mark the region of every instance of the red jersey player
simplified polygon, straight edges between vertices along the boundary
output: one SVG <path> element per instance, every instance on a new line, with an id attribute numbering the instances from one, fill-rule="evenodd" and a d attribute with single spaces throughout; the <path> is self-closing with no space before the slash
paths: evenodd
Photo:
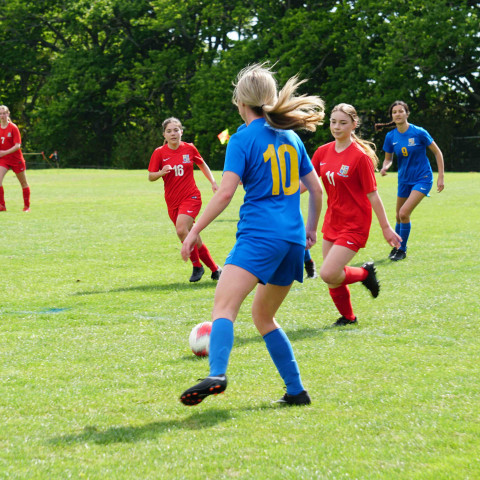
<path id="1" fill-rule="evenodd" d="M 341 316 L 333 325 L 340 326 L 357 323 L 350 300 L 349 284 L 361 281 L 371 293 L 373 297 L 378 297 L 379 287 L 374 262 L 365 262 L 362 267 L 353 267 L 347 266 L 359 249 L 365 247 L 370 229 L 373 209 L 377 217 L 386 241 L 393 247 L 400 245 L 401 239 L 390 226 L 380 196 L 378 195 L 374 171 L 378 163 L 378 159 L 370 143 L 360 138 L 354 133 L 359 123 L 358 116 L 353 106 L 343 103 L 334 107 L 330 119 L 330 129 L 335 141 L 319 147 L 313 156 L 312 162 L 324 185 L 328 197 L 327 206 L 323 227 L 323 243 L 322 247 L 323 259 L 320 275 L 329 288 L 329 293 Z"/>
<path id="2" fill-rule="evenodd" d="M 10 168 L 16 175 L 21 185 L 23 191 L 24 205 L 23 212 L 29 212 L 30 208 L 30 189 L 26 179 L 25 171 L 26 167 L 25 161 L 21 149 L 21 136 L 18 128 L 10 119 L 10 112 L 7 106 L 0 104 L 0 211 L 6 211 L 3 183 L 4 177 Z"/>
<path id="3" fill-rule="evenodd" d="M 213 192 L 217 191 L 218 187 L 210 170 L 194 145 L 182 141 L 183 128 L 181 122 L 172 116 L 163 122 L 163 132 L 166 143 L 154 151 L 151 157 L 148 169 L 150 182 L 162 178 L 164 182 L 165 200 L 167 205 L 169 217 L 175 225 L 177 235 L 182 243 L 190 231 L 202 205 L 201 195 L 194 178 L 194 162 L 211 183 Z M 190 255 L 190 259 L 193 265 L 193 271 L 189 282 L 197 282 L 202 278 L 204 271 L 200 258 L 212 272 L 211 276 L 212 280 L 218 280 L 222 270 L 214 261 L 208 249 L 199 237 L 195 247 Z"/>

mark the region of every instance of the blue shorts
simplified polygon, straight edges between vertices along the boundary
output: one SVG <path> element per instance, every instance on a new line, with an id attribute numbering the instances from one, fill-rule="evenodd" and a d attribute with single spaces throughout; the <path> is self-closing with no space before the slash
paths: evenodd
<path id="1" fill-rule="evenodd" d="M 398 182 L 398 187 L 397 196 L 403 198 L 408 198 L 412 190 L 415 190 L 420 192 L 429 197 L 429 193 L 433 185 L 433 181 L 420 181 L 413 184 L 402 183 Z"/>
<path id="2" fill-rule="evenodd" d="M 261 284 L 266 284 L 268 283 L 279 286 L 289 286 L 295 279 L 299 282 L 303 282 L 303 263 L 305 251 L 305 247 L 299 244 L 292 243 L 282 240 L 253 237 L 241 235 L 237 240 L 235 245 L 227 257 L 225 265 L 230 264 L 238 266 L 246 270 L 256 276 Z"/>

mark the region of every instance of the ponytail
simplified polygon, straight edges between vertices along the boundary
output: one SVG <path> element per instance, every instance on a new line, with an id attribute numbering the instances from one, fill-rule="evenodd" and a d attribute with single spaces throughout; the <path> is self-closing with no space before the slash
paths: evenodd
<path id="1" fill-rule="evenodd" d="M 396 124 L 392 121 L 393 122 L 383 123 L 375 123 L 374 128 L 376 133 L 377 132 L 381 131 L 387 128 L 390 129 L 395 128 Z"/>
<path id="2" fill-rule="evenodd" d="M 388 110 L 388 115 L 392 120 L 392 113 L 393 109 L 395 106 L 400 105 L 404 108 L 407 115 L 407 117 L 410 112 L 409 107 L 408 107 L 407 103 L 401 100 L 397 100 L 391 104 Z M 390 129 L 395 128 L 396 124 L 392 121 L 391 121 L 387 123 L 376 123 L 374 127 L 376 132 L 383 130 L 384 128 L 388 128 Z"/>

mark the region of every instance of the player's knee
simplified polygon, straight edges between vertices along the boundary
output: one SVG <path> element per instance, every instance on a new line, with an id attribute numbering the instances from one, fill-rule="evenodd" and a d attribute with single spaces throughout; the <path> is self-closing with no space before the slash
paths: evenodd
<path id="1" fill-rule="evenodd" d="M 327 268 L 321 268 L 320 272 L 320 276 L 323 281 L 328 284 L 334 284 L 338 283 L 338 272 L 332 270 Z"/>
<path id="2" fill-rule="evenodd" d="M 400 209 L 398 217 L 399 223 L 408 223 L 410 220 L 410 212 L 405 210 Z"/>
<path id="3" fill-rule="evenodd" d="M 186 227 L 182 226 L 176 226 L 176 231 L 177 235 L 182 242 L 186 237 L 188 234 L 188 230 Z"/>

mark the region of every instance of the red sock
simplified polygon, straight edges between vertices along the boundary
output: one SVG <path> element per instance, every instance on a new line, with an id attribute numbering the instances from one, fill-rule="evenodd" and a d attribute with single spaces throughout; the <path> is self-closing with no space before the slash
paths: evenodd
<path id="1" fill-rule="evenodd" d="M 361 267 L 352 267 L 346 266 L 344 269 L 345 275 L 345 279 L 341 285 L 346 285 L 358 282 L 365 280 L 368 275 L 368 271 Z"/>
<path id="2" fill-rule="evenodd" d="M 354 321 L 355 317 L 351 303 L 350 297 L 350 293 L 349 289 L 347 285 L 342 285 L 342 286 L 332 289 L 329 288 L 329 292 L 332 299 L 340 314 L 349 320 Z"/>
<path id="3" fill-rule="evenodd" d="M 5 206 L 4 194 L 4 190 L 3 186 L 0 186 L 0 204 L 4 206 Z"/>
<path id="4" fill-rule="evenodd" d="M 23 192 L 24 206 L 28 208 L 29 206 L 30 208 L 30 188 L 28 187 L 24 188 L 23 187 Z"/>
<path id="5" fill-rule="evenodd" d="M 190 256 L 190 259 L 194 267 L 202 267 L 199 256 L 199 252 L 197 247 L 196 244 Z"/>
<path id="6" fill-rule="evenodd" d="M 202 244 L 202 245 L 198 250 L 199 255 L 201 259 L 208 267 L 212 272 L 215 272 L 218 268 L 217 264 L 214 261 L 208 249 L 205 244 Z"/>

